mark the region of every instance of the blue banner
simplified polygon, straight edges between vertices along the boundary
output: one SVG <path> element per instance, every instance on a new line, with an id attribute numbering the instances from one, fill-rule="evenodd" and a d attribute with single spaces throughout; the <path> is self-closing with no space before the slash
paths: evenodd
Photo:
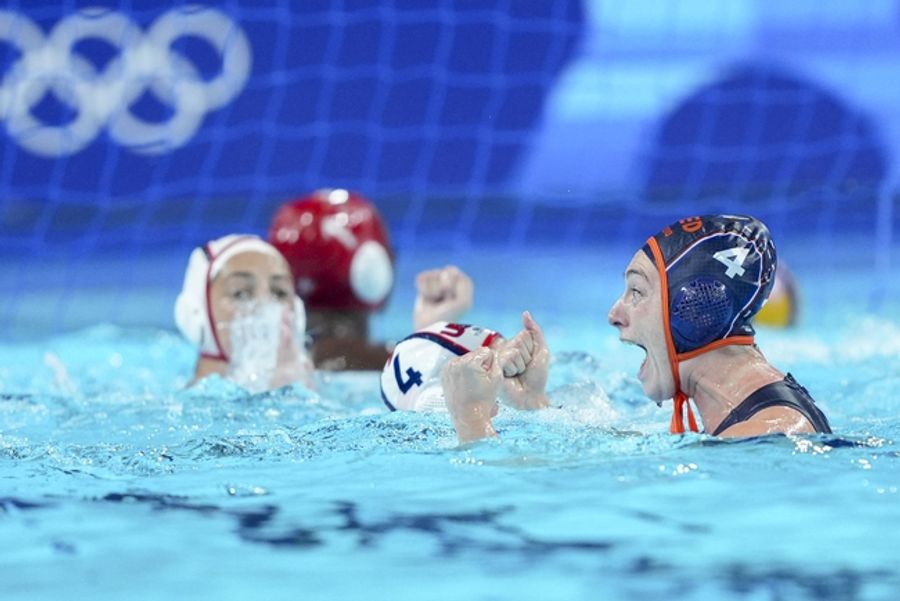
<path id="1" fill-rule="evenodd" d="M 436 190 L 503 187 L 515 171 L 553 82 L 574 51 L 580 32 L 579 3 L 526 3 L 484 2 L 423 8 L 421 3 L 346 2 L 340 8 L 317 2 L 287 3 L 231 2 L 221 6 L 166 7 L 157 2 L 138 0 L 125 7 L 72 10 L 70 4 L 34 3 L 0 10 L 0 164 L 0 191 L 6 198 L 83 203 L 115 198 L 242 197 L 266 198 L 327 185 L 359 188 L 374 195 L 432 187 Z"/>

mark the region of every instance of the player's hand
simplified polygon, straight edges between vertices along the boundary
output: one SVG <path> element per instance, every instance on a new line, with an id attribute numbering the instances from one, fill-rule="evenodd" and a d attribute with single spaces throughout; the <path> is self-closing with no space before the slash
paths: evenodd
<path id="1" fill-rule="evenodd" d="M 518 409 L 528 410 L 546 408 L 549 404 L 546 394 L 546 385 L 548 380 L 550 355 L 542 330 L 532 317 L 526 310 L 523 314 L 523 330 L 510 340 L 503 342 L 497 353 L 503 376 L 503 392 L 506 403 Z"/>
<path id="2" fill-rule="evenodd" d="M 425 271 L 418 274 L 416 278 L 417 295 L 414 307 L 413 318 L 414 329 L 418 330 L 428 326 L 438 321 L 456 322 L 473 305 L 474 286 L 471 278 L 454 265 Z"/>
<path id="3" fill-rule="evenodd" d="M 491 420 L 497 413 L 498 407 L 496 398 L 503 378 L 495 353 L 485 346 L 449 361 L 443 370 L 442 381 L 446 403 L 460 442 L 464 443 L 496 435 Z"/>

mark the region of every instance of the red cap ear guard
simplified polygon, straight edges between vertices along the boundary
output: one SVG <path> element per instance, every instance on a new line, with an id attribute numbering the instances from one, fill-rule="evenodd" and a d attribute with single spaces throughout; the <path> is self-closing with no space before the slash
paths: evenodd
<path id="1" fill-rule="evenodd" d="M 324 189 L 286 203 L 276 212 L 269 233 L 269 240 L 286 258 L 292 270 L 297 292 L 309 309 L 379 309 L 385 304 L 393 286 L 394 256 L 386 228 L 375 206 L 360 194 L 341 189 Z"/>

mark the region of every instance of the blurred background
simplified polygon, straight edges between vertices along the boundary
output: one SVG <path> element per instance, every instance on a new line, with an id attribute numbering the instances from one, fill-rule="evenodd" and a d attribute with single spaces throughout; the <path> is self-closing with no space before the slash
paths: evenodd
<path id="1" fill-rule="evenodd" d="M 853 319 L 853 312 L 898 316 L 897 203 L 900 172 L 900 1 L 847 2 L 743 0 L 715 3 L 699 0 L 508 0 L 228 2 L 204 6 L 138 0 L 117 4 L 31 1 L 7 3 L 0 15 L 0 334 L 8 339 L 41 337 L 101 323 L 174 329 L 172 309 L 191 247 L 229 232 L 265 234 L 278 205 L 320 187 L 351 187 L 374 201 L 390 226 L 398 257 L 398 289 L 388 311 L 408 316 L 412 273 L 430 264 L 456 262 L 475 274 L 482 305 L 501 314 L 536 306 L 552 321 L 553 311 L 575 311 L 602 321 L 619 288 L 588 291 L 592 281 L 618 282 L 626 261 L 647 236 L 676 218 L 713 211 L 750 213 L 765 219 L 800 285 L 804 319 L 827 319 L 831 305 L 842 306 L 835 319 Z"/>

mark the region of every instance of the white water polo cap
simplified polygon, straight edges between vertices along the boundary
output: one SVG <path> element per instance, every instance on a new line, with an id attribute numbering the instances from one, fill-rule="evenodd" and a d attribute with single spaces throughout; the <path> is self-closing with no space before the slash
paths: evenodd
<path id="1" fill-rule="evenodd" d="M 278 250 L 257 236 L 246 234 L 232 234 L 208 242 L 192 251 L 185 274 L 183 287 L 175 302 L 174 313 L 176 325 L 186 339 L 198 346 L 201 355 L 209 358 L 229 360 L 219 340 L 212 313 L 211 285 L 224 266 L 232 257 L 247 252 L 257 252 L 284 260 Z M 303 302 L 295 295 L 294 302 L 295 322 L 298 339 L 302 344 L 305 334 L 306 317 Z"/>
<path id="2" fill-rule="evenodd" d="M 419 330 L 398 343 L 383 370 L 381 378 L 381 388 L 382 400 L 391 411 L 446 411 L 441 379 L 443 368 L 450 359 L 490 345 L 501 336 L 498 332 L 477 326 L 441 321 Z"/>

